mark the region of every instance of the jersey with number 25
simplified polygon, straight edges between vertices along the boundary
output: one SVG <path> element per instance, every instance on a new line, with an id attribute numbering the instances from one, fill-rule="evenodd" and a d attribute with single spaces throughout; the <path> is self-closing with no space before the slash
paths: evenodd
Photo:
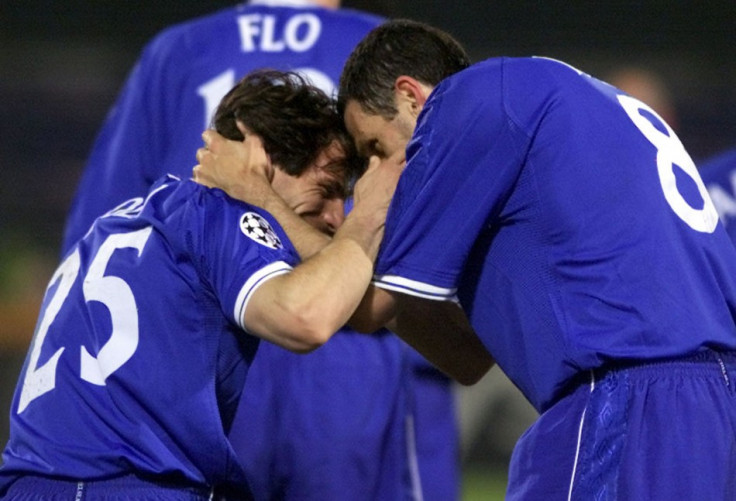
<path id="1" fill-rule="evenodd" d="M 736 252 L 718 219 L 718 215 L 691 158 L 670 127 L 646 105 L 611 86 L 558 61 L 542 58 L 498 58 L 479 63 L 443 81 L 428 98 L 407 151 L 407 164 L 388 215 L 385 236 L 377 267 L 378 283 L 403 292 L 438 299 L 458 298 L 476 331 L 498 363 L 538 410 L 549 408 L 577 374 L 613 361 L 679 356 L 707 347 L 736 348 Z"/>
<path id="2" fill-rule="evenodd" d="M 133 199 L 98 219 L 85 237 L 70 250 L 50 281 L 30 350 L 12 403 L 10 439 L 5 451 L 1 478 L 26 473 L 90 480 L 134 472 L 153 475 L 169 475 L 205 486 L 220 483 L 246 484 L 226 435 L 259 339 L 243 332 L 243 311 L 251 293 L 267 278 L 289 271 L 299 258 L 279 225 L 265 211 L 231 199 L 222 192 L 168 176 L 155 185 L 146 199 Z"/>

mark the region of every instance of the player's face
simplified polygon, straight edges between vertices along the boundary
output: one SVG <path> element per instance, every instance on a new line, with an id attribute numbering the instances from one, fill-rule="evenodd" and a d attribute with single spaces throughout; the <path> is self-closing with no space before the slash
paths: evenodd
<path id="1" fill-rule="evenodd" d="M 315 228 L 332 235 L 344 220 L 344 198 L 346 180 L 327 169 L 325 167 L 344 158 L 344 152 L 338 143 L 334 142 L 329 147 L 322 151 L 313 164 L 299 177 L 291 176 L 279 169 L 275 169 L 272 184 L 274 190 L 287 204 L 292 210 Z"/>
<path id="2" fill-rule="evenodd" d="M 349 101 L 346 106 L 344 119 L 348 131 L 354 139 L 359 153 L 363 157 L 377 156 L 382 159 L 390 157 L 399 150 L 403 151 L 411 138 L 416 122 L 416 117 L 406 112 L 401 107 L 397 113 L 391 120 L 379 115 L 368 113 L 355 101 Z"/>

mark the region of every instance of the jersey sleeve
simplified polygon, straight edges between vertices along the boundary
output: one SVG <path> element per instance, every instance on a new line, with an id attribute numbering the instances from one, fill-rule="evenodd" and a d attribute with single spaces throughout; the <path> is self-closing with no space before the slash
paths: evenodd
<path id="1" fill-rule="evenodd" d="M 377 286 L 416 296 L 439 300 L 454 300 L 459 277 L 468 256 L 480 233 L 496 224 L 495 219 L 519 174 L 528 139 L 506 114 L 501 71 L 479 71 L 475 66 L 467 70 L 441 83 L 433 92 L 420 115 L 414 135 L 407 149 L 407 165 L 401 177 L 388 214 L 384 239 L 377 263 L 375 281 Z"/>
<path id="2" fill-rule="evenodd" d="M 221 191 L 216 194 L 208 193 L 206 210 L 198 213 L 203 219 L 199 242 L 194 242 L 193 253 L 206 280 L 219 300 L 223 313 L 235 324 L 247 331 L 247 327 L 243 323 L 244 313 L 254 292 L 269 279 L 288 272 L 298 263 L 299 258 L 278 223 L 268 214 L 256 208 L 227 199 Z"/>
<path id="3" fill-rule="evenodd" d="M 180 77 L 174 69 L 180 64 L 174 48 L 178 45 L 176 31 L 168 30 L 160 34 L 147 46 L 126 80 L 94 143 L 72 203 L 65 227 L 62 245 L 62 255 L 83 235 L 96 218 L 121 202 L 137 196 L 144 196 L 152 184 L 162 173 L 157 170 L 165 153 L 168 118 L 166 114 L 167 103 L 174 99 L 173 92 L 180 87 L 175 80 Z"/>

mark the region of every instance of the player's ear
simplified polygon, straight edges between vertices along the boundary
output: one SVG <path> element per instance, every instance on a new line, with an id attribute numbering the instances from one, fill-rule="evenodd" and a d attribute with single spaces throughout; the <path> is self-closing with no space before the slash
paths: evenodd
<path id="1" fill-rule="evenodd" d="M 409 76 L 405 75 L 400 75 L 396 80 L 394 84 L 394 89 L 398 106 L 400 102 L 405 101 L 411 108 L 412 112 L 418 115 L 425 103 L 432 89 L 428 86 Z"/>
<path id="2" fill-rule="evenodd" d="M 246 138 L 252 133 L 247 127 L 244 123 L 239 120 L 236 119 L 236 125 L 239 131 L 242 133 L 244 138 Z"/>

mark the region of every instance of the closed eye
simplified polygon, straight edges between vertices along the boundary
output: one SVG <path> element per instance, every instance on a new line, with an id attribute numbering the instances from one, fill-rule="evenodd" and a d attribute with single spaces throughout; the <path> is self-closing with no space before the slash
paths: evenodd
<path id="1" fill-rule="evenodd" d="M 380 149 L 379 144 L 377 138 L 369 141 L 362 143 L 358 149 L 361 157 L 368 158 L 375 155 L 380 157 Z"/>

